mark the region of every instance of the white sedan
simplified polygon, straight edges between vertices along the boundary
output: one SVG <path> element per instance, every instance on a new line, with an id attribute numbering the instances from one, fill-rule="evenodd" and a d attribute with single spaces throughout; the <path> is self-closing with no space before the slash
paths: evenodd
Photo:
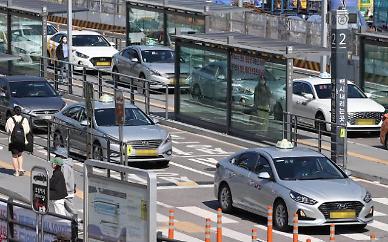
<path id="1" fill-rule="evenodd" d="M 292 99 L 293 107 L 293 113 L 307 118 L 299 118 L 297 121 L 317 128 L 321 124 L 321 131 L 330 130 L 330 125 L 315 121 L 318 120 L 323 120 L 327 122 L 331 122 L 331 94 L 332 86 L 330 76 L 325 77 L 312 77 L 301 79 L 295 79 L 293 82 L 293 95 Z M 348 80 L 348 120 L 347 127 L 349 131 L 379 131 L 382 123 L 381 118 L 385 111 L 384 107 L 368 97 L 353 83 Z M 282 108 L 278 108 L 277 111 L 282 113 Z"/>
<path id="2" fill-rule="evenodd" d="M 85 66 L 87 67 L 94 68 L 110 70 L 111 66 L 112 56 L 118 52 L 113 43 L 110 43 L 105 37 L 100 34 L 96 32 L 90 31 L 82 31 L 73 31 L 72 35 L 73 35 L 72 41 L 73 41 L 72 63 Z M 58 32 L 50 38 L 48 45 L 48 55 L 52 58 L 56 58 L 55 52 L 56 48 L 59 44 L 60 39 L 68 34 L 65 32 Z M 82 69 L 82 67 L 75 67 L 74 69 L 78 70 Z"/>

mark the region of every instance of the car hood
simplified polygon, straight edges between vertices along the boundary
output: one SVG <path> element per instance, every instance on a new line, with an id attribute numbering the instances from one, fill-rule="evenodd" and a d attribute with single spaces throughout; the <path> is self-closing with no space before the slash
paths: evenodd
<path id="1" fill-rule="evenodd" d="M 33 111 L 36 110 L 60 110 L 65 106 L 65 102 L 63 101 L 61 97 L 57 96 L 58 97 L 38 97 L 18 98 L 14 98 L 13 100 L 14 104 L 18 105 L 22 107 Z"/>
<path id="2" fill-rule="evenodd" d="M 381 105 L 379 104 L 375 101 L 369 98 L 348 98 L 348 112 L 384 112 L 385 108 Z M 331 109 L 331 99 L 320 99 L 325 108 Z"/>
<path id="3" fill-rule="evenodd" d="M 306 196 L 318 201 L 318 202 L 335 201 L 357 201 L 362 200 L 366 193 L 366 190 L 362 187 L 349 178 L 347 179 L 318 180 L 281 181 L 283 185 L 289 189 Z"/>
<path id="4" fill-rule="evenodd" d="M 123 129 L 123 138 L 124 142 L 140 140 L 150 140 L 161 139 L 163 140 L 167 138 L 168 132 L 157 125 L 146 125 L 142 126 L 124 126 Z M 117 126 L 113 126 L 109 127 L 98 127 L 99 130 L 108 135 L 117 139 L 119 138 L 119 127 Z"/>
<path id="5" fill-rule="evenodd" d="M 175 63 L 143 63 L 144 66 L 151 70 L 154 70 L 160 73 L 161 74 L 174 74 L 175 72 Z M 180 69 L 181 69 L 181 73 L 188 73 L 189 71 L 189 66 L 185 64 L 181 64 Z"/>
<path id="6" fill-rule="evenodd" d="M 106 47 L 100 46 L 95 46 L 91 47 L 87 46 L 85 47 L 73 47 L 73 50 L 77 51 L 90 57 L 111 57 L 118 52 L 114 47 L 110 46 Z"/>

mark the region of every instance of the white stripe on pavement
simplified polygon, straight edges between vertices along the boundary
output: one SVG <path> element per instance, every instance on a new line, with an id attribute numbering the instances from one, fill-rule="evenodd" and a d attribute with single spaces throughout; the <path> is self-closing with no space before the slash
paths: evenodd
<path id="1" fill-rule="evenodd" d="M 379 217 L 386 216 L 388 215 L 377 211 L 374 211 L 374 215 L 373 213 L 374 217 Z"/>
<path id="2" fill-rule="evenodd" d="M 232 239 L 235 240 L 243 242 L 252 242 L 252 240 L 251 236 L 235 231 L 224 227 L 222 229 L 222 233 L 223 237 L 227 237 Z M 265 241 L 265 240 L 258 238 L 258 241 Z M 216 231 L 216 228 L 212 228 L 212 231 Z"/>
<path id="3" fill-rule="evenodd" d="M 212 188 L 215 186 L 211 184 L 204 184 L 202 185 L 186 186 L 159 186 L 158 185 L 157 190 L 168 190 L 191 189 L 208 188 Z"/>
<path id="4" fill-rule="evenodd" d="M 173 162 L 170 161 L 169 164 L 172 165 L 188 170 L 199 174 L 214 178 L 214 174 L 213 176 L 212 174 L 200 171 L 186 166 Z"/>
<path id="5" fill-rule="evenodd" d="M 170 222 L 169 221 L 169 217 L 159 213 L 157 213 L 157 222 L 162 223 Z"/>
<path id="6" fill-rule="evenodd" d="M 196 163 L 204 165 L 210 167 L 215 168 L 216 166 L 212 164 L 207 163 L 199 160 L 200 159 L 195 158 L 191 158 L 190 160 L 189 158 L 189 161 L 196 162 Z"/>
<path id="7" fill-rule="evenodd" d="M 360 233 L 354 233 L 352 234 L 339 234 L 339 235 L 349 238 L 353 240 L 360 241 L 369 241 L 370 239 L 370 237 L 364 234 Z"/>
<path id="8" fill-rule="evenodd" d="M 388 198 L 373 198 L 373 201 L 386 205 L 388 205 Z"/>
<path id="9" fill-rule="evenodd" d="M 156 201 L 157 205 L 170 209 L 171 209 L 174 207 L 172 206 L 158 201 L 157 202 Z"/>
<path id="10" fill-rule="evenodd" d="M 299 234 L 298 238 L 299 238 L 300 241 L 306 241 L 306 239 L 311 239 L 312 242 L 324 242 L 324 241 L 317 238 L 315 238 L 311 236 L 307 235 Z M 293 238 L 293 235 L 291 233 L 287 233 L 275 230 L 273 230 L 273 233 L 276 234 L 287 237 L 288 238 Z M 258 224 L 254 225 L 254 226 L 262 230 L 267 231 L 267 227 L 262 225 L 256 225 Z"/>
<path id="11" fill-rule="evenodd" d="M 186 206 L 184 207 L 178 207 L 178 209 L 179 209 L 197 216 L 204 218 L 210 218 L 213 222 L 217 221 L 217 213 L 210 212 L 210 211 L 193 206 Z M 234 223 L 238 223 L 238 222 L 232 219 L 226 218 L 228 217 L 223 216 L 222 219 L 223 224 Z"/>
<path id="12" fill-rule="evenodd" d="M 198 242 L 202 242 L 204 241 L 187 235 L 179 232 L 178 231 L 174 231 L 174 239 L 183 241 Z M 168 229 L 167 228 L 163 228 L 161 229 L 157 229 L 163 233 L 164 237 L 167 237 L 168 231 Z"/>
<path id="13" fill-rule="evenodd" d="M 368 226 L 382 230 L 388 232 L 388 224 L 384 223 L 374 220 L 373 222 L 368 224 Z"/>

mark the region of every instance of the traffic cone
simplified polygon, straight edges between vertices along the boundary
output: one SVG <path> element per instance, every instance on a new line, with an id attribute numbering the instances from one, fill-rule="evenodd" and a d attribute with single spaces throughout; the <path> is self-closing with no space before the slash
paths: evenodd
<path id="1" fill-rule="evenodd" d="M 219 208 L 217 210 L 217 232 L 216 241 L 218 242 L 222 242 L 222 210 L 223 209 Z"/>
<path id="2" fill-rule="evenodd" d="M 370 241 L 376 241 L 376 236 L 375 232 L 371 232 L 370 235 Z"/>
<path id="3" fill-rule="evenodd" d="M 336 225 L 332 224 L 330 226 L 330 242 L 336 241 L 335 240 L 335 226 Z"/>
<path id="4" fill-rule="evenodd" d="M 257 233 L 258 229 L 257 228 L 253 228 L 252 231 L 252 242 L 257 242 Z"/>
<path id="5" fill-rule="evenodd" d="M 294 214 L 293 225 L 293 242 L 298 242 L 298 214 L 296 213 Z"/>
<path id="6" fill-rule="evenodd" d="M 273 210 L 272 206 L 268 206 L 267 209 L 268 209 L 267 222 L 267 242 L 272 242 L 272 228 Z"/>
<path id="7" fill-rule="evenodd" d="M 174 211 L 175 210 L 171 209 L 169 211 L 169 226 L 168 235 L 168 239 L 174 239 Z"/>
<path id="8" fill-rule="evenodd" d="M 211 221 L 208 217 L 206 220 L 205 231 L 205 242 L 211 242 L 210 231 L 211 225 Z"/>

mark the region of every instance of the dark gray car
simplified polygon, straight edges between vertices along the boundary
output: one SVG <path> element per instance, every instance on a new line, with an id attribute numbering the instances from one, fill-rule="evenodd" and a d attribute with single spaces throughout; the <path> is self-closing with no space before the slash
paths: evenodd
<path id="1" fill-rule="evenodd" d="M 47 81 L 47 80 L 41 77 L 27 76 L 5 76 L 0 78 L 0 121 L 4 126 L 7 120 L 11 116 L 14 106 L 19 106 L 22 108 L 22 112 L 31 118 L 33 128 L 42 128 L 47 127 L 47 120 L 51 120 L 53 115 L 54 114 L 62 109 L 66 104 L 62 98 Z"/>

